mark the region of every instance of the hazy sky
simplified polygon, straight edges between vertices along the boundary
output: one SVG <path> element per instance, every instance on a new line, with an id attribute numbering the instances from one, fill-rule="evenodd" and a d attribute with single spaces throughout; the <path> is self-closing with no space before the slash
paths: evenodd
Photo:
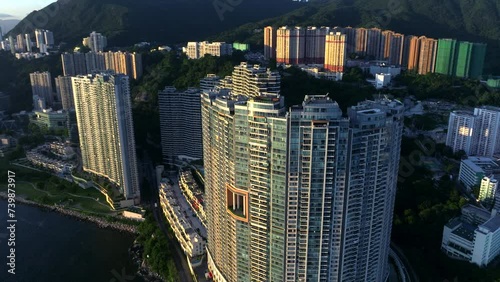
<path id="1" fill-rule="evenodd" d="M 21 19 L 34 10 L 39 10 L 43 8 L 51 3 L 56 2 L 56 0 L 0 0 L 0 19 L 7 19 L 6 15 L 10 15 L 17 19 Z"/>

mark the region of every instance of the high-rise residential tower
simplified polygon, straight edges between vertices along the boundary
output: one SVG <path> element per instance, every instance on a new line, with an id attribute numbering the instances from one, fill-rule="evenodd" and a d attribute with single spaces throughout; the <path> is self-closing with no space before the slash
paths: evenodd
<path id="1" fill-rule="evenodd" d="M 435 69 L 436 63 L 436 58 L 438 42 L 436 39 L 428 38 L 424 36 L 419 37 L 420 47 L 420 52 L 418 62 L 418 73 L 422 75 L 429 73 L 433 73 Z"/>
<path id="2" fill-rule="evenodd" d="M 164 163 L 172 165 L 175 164 L 178 158 L 199 159 L 203 159 L 203 152 L 201 120 L 200 89 L 189 89 L 185 91 L 179 91 L 174 87 L 165 87 L 165 89 L 159 92 L 158 97 L 160 120 L 162 148 Z"/>
<path id="3" fill-rule="evenodd" d="M 344 72 L 344 68 L 346 60 L 347 55 L 346 50 L 347 50 L 346 41 L 346 35 L 339 32 L 336 33 L 330 32 L 326 37 L 325 53 L 324 68 L 329 71 L 336 72 Z"/>
<path id="4" fill-rule="evenodd" d="M 455 60 L 457 51 L 457 40 L 453 39 L 438 39 L 438 47 L 436 59 L 435 72 L 441 74 L 449 75 L 453 75 L 455 70 L 456 64 Z"/>
<path id="5" fill-rule="evenodd" d="M 388 41 L 389 45 L 386 45 L 384 49 L 384 60 L 386 60 L 392 65 L 401 66 L 403 62 L 403 57 L 404 39 L 404 35 L 403 35 L 399 33 L 393 33 L 389 35 L 390 40 Z"/>
<path id="6" fill-rule="evenodd" d="M 85 57 L 85 53 L 66 53 L 68 52 L 61 54 L 62 65 L 63 67 L 63 72 L 64 76 L 69 76 L 84 75 L 88 74 L 87 70 L 87 66 Z"/>
<path id="7" fill-rule="evenodd" d="M 96 33 L 94 30 L 89 36 L 83 39 L 83 45 L 87 47 L 89 47 L 92 52 L 103 52 L 107 45 L 107 38 L 100 33 Z"/>
<path id="8" fill-rule="evenodd" d="M 482 204 L 489 208 L 492 208 L 495 202 L 496 193 L 500 193 L 500 190 L 498 190 L 498 181 L 493 175 L 491 176 L 486 176 L 481 180 L 480 191 L 479 195 L 478 200 L 480 200 Z"/>
<path id="9" fill-rule="evenodd" d="M 381 29 L 377 28 L 372 28 L 367 30 L 367 38 L 366 45 L 367 43 L 366 50 L 366 55 L 374 59 L 381 59 L 377 57 L 380 53 L 381 47 L 382 32 Z"/>
<path id="10" fill-rule="evenodd" d="M 31 39 L 31 35 L 29 34 L 25 34 L 24 39 L 26 41 L 25 46 L 26 46 L 26 50 L 24 51 L 28 51 L 26 52 L 30 53 L 32 52 L 33 43 Z"/>
<path id="11" fill-rule="evenodd" d="M 276 29 L 271 26 L 268 26 L 264 28 L 264 56 L 267 60 L 276 58 L 276 43 L 277 45 L 276 39 L 277 41 Z"/>
<path id="12" fill-rule="evenodd" d="M 403 63 L 402 63 L 404 67 L 405 67 L 409 70 L 418 70 L 418 62 L 420 54 L 420 42 L 417 36 L 409 35 L 411 36 L 406 36 L 404 40 Z"/>
<path id="13" fill-rule="evenodd" d="M 71 76 L 57 76 L 59 77 L 55 78 L 55 83 L 57 95 L 60 99 L 62 104 L 62 109 L 67 110 L 74 109 L 74 102 L 72 86 L 72 81 Z"/>
<path id="14" fill-rule="evenodd" d="M 216 281 L 385 281 L 389 274 L 388 258 L 403 122 L 404 107 L 401 103 L 387 100 L 363 103 L 351 108 L 346 118 L 337 104 L 327 96 L 306 96 L 303 105 L 293 107 L 286 114 L 283 97 L 258 96 L 249 99 L 233 96 L 226 92 L 206 92 L 202 93 L 202 113 L 208 231 L 208 266 Z"/>
<path id="15" fill-rule="evenodd" d="M 355 53 L 359 55 L 365 56 L 367 51 L 367 43 L 368 37 L 367 39 L 368 32 L 366 28 L 356 28 L 356 38 L 355 49 Z"/>
<path id="16" fill-rule="evenodd" d="M 134 199 L 140 196 L 135 144 L 130 95 L 129 78 L 124 75 L 115 75 L 108 73 L 102 73 L 83 76 L 72 77 L 72 83 L 74 100 L 77 119 L 81 151 L 84 171 L 106 178 L 117 186 L 127 199 Z"/>
<path id="17" fill-rule="evenodd" d="M 306 34 L 306 30 L 301 27 L 289 27 L 286 26 L 280 27 L 277 31 L 276 60 L 278 64 L 289 64 L 296 65 L 305 63 Z"/>
<path id="18" fill-rule="evenodd" d="M 491 157 L 496 154 L 500 152 L 500 107 L 483 106 L 474 110 L 474 114 L 478 120 L 477 129 L 478 138 L 476 142 L 475 150 L 474 155 Z"/>
<path id="19" fill-rule="evenodd" d="M 24 37 L 23 34 L 18 34 L 16 38 L 16 50 L 19 52 L 25 52 L 26 50 L 26 42 Z"/>
<path id="20" fill-rule="evenodd" d="M 462 150 L 469 154 L 473 152 L 475 144 L 475 139 L 477 127 L 477 120 L 473 113 L 462 111 L 455 111 L 450 114 L 447 137 L 446 141 L 446 145 L 451 147 L 455 153 L 456 152 Z"/>
<path id="21" fill-rule="evenodd" d="M 249 99 L 231 96 L 224 92 L 203 92 L 202 97 L 202 112 L 205 176 L 208 228 L 208 264 L 215 281 L 284 281 L 284 274 L 286 193 L 287 125 L 285 114 L 286 110 L 283 97 L 256 97 Z"/>
<path id="22" fill-rule="evenodd" d="M 289 115 L 288 206 L 287 211 L 286 281 L 385 281 L 388 275 L 388 256 L 397 178 L 402 130 L 403 104 L 393 101 L 365 102 L 349 109 L 347 118 L 343 117 L 342 112 L 337 104 L 326 96 L 307 96 L 302 107 L 292 107 Z"/>
<path id="23" fill-rule="evenodd" d="M 281 77 L 278 72 L 274 72 L 266 68 L 259 65 L 253 65 L 243 62 L 239 65 L 235 66 L 231 78 L 232 82 L 231 89 L 232 93 L 236 95 L 241 95 L 249 97 L 255 96 L 259 96 L 264 93 L 265 94 L 273 95 L 277 96 L 280 93 Z"/>
<path id="24" fill-rule="evenodd" d="M 330 27 L 323 27 L 317 28 L 319 27 L 308 27 L 305 31 L 306 34 L 305 39 L 305 58 L 304 60 L 305 64 L 323 64 L 325 59 L 325 43 L 326 37 L 330 30 Z"/>
<path id="25" fill-rule="evenodd" d="M 495 155 L 500 153 L 500 107 L 483 106 L 474 110 L 474 113 L 464 112 L 452 112 L 449 121 L 446 145 L 451 147 L 455 151 L 464 150 L 468 155 L 475 156 L 493 157 Z"/>
<path id="26" fill-rule="evenodd" d="M 52 84 L 52 78 L 50 72 L 36 72 L 30 74 L 30 79 L 32 90 L 32 95 L 43 99 L 47 107 L 50 107 L 54 105 L 53 89 Z"/>

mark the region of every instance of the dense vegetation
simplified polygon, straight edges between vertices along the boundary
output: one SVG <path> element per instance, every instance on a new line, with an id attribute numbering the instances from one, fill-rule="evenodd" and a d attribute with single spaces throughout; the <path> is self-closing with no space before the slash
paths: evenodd
<path id="1" fill-rule="evenodd" d="M 237 40 L 259 46 L 263 45 L 263 39 L 262 32 L 255 33 L 255 29 L 260 29 L 268 25 L 278 26 L 287 25 L 343 26 L 364 27 L 379 27 L 383 29 L 390 29 L 408 35 L 423 35 L 436 38 L 455 38 L 477 42 L 484 42 L 488 43 L 487 59 L 485 69 L 485 74 L 500 74 L 500 27 L 498 23 L 500 19 L 500 5 L 494 0 L 471 1 L 467 0 L 422 0 L 418 1 L 406 0 L 331 0 L 325 1 L 317 0 L 302 8 L 291 12 L 286 15 L 243 25 L 233 30 L 228 30 L 213 38 L 230 41 Z"/>
<path id="2" fill-rule="evenodd" d="M 140 224 L 138 228 L 139 235 L 137 240 L 144 248 L 143 258 L 151 268 L 151 269 L 159 274 L 168 282 L 176 282 L 180 280 L 172 256 L 172 252 L 174 248 L 171 243 L 163 233 L 158 226 L 151 212 L 147 212 L 145 221 Z"/>
<path id="3" fill-rule="evenodd" d="M 413 95 L 419 100 L 432 99 L 438 99 L 457 103 L 468 106 L 489 105 L 500 106 L 500 94 L 497 90 L 489 89 L 478 81 L 474 80 L 455 78 L 448 76 L 434 73 L 430 73 L 426 75 L 421 75 L 411 72 L 406 72 L 396 78 L 396 82 L 404 86 L 408 86 L 408 89 L 398 90 L 392 90 L 388 92 L 398 97 Z"/>
<path id="4" fill-rule="evenodd" d="M 398 184 L 398 188 L 394 212 L 394 221 L 392 239 L 404 252 L 421 281 L 463 281 L 485 282 L 497 281 L 500 276 L 500 268 L 491 267 L 483 269 L 468 263 L 450 259 L 440 251 L 443 227 L 450 219 L 460 214 L 460 208 L 467 203 L 466 199 L 461 197 L 453 182 L 447 175 L 437 181 L 432 178 L 433 174 L 424 167 L 417 165 L 412 165 L 413 171 L 410 175 L 402 178 Z M 436 146 L 435 152 L 429 152 L 421 148 L 415 139 L 403 138 L 401 157 L 410 163 L 412 158 L 410 155 L 443 157 L 448 154 L 444 146 Z M 408 167 L 402 168 L 403 171 L 408 172 Z"/>
<path id="5" fill-rule="evenodd" d="M 149 0 L 64 0 L 50 5 L 39 11 L 30 13 L 10 34 L 24 33 L 39 28 L 53 30 L 56 41 L 63 41 L 74 44 L 79 42 L 93 30 L 104 33 L 108 37 L 111 46 L 124 46 L 143 41 L 148 41 L 164 43 L 177 43 L 192 40 L 202 40 L 208 36 L 242 24 L 280 15 L 303 5 L 287 0 L 280 0 L 224 1 L 220 0 L 212 1 L 195 0 L 183 1 Z"/>
<path id="6" fill-rule="evenodd" d="M 359 102 L 371 98 L 375 92 L 375 89 L 364 81 L 363 77 L 355 69 L 344 76 L 344 82 L 336 82 L 324 79 L 317 79 L 311 76 L 297 68 L 293 67 L 283 71 L 281 87 L 281 94 L 285 97 L 285 101 L 288 106 L 299 105 L 303 102 L 305 95 L 323 95 L 327 94 L 334 100 L 338 102 L 341 108 L 345 111 L 350 106 L 355 105 Z"/>

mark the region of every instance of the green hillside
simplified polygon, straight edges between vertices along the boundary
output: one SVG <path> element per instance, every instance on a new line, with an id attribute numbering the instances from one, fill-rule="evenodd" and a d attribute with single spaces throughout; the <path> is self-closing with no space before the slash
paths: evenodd
<path id="1" fill-rule="evenodd" d="M 287 0 L 275 0 L 271 1 L 261 0 L 244 1 L 202 0 L 60 0 L 43 9 L 32 13 L 14 28 L 11 34 L 30 32 L 35 28 L 42 28 L 52 30 L 57 41 L 64 41 L 72 44 L 80 42 L 82 38 L 94 30 L 105 34 L 108 38 L 110 46 L 122 46 L 144 41 L 164 43 L 176 43 L 191 40 L 202 40 L 209 36 L 248 22 L 257 21 L 289 12 L 304 5 L 304 3 L 298 3 Z"/>
<path id="2" fill-rule="evenodd" d="M 383 29 L 390 29 L 408 35 L 424 35 L 437 38 L 456 38 L 460 40 L 465 40 L 488 43 L 488 58 L 485 73 L 500 74 L 500 2 L 495 0 L 421 0 L 417 1 L 409 0 L 332 0 L 324 1 L 318 0 L 306 6 L 291 12 L 283 16 L 243 25 L 235 29 L 226 31 L 214 37 L 213 39 L 244 41 L 256 45 L 263 45 L 263 33 L 255 33 L 255 29 L 260 29 L 268 25 L 278 26 L 283 25 L 298 25 L 372 27 L 379 27 Z"/>

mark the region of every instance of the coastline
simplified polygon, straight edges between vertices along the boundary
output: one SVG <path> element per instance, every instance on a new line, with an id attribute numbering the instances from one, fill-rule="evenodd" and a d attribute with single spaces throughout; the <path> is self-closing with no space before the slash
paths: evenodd
<path id="1" fill-rule="evenodd" d="M 16 203 L 19 203 L 27 205 L 45 209 L 56 212 L 60 214 L 80 220 L 85 221 L 96 224 L 100 228 L 106 228 L 138 235 L 137 226 L 127 224 L 118 222 L 110 222 L 105 219 L 95 216 L 88 215 L 74 210 L 66 209 L 62 207 L 58 206 L 52 206 L 39 203 L 33 201 L 27 200 L 21 197 L 15 197 Z M 0 192 L 0 199 L 8 199 L 6 192 Z"/>

